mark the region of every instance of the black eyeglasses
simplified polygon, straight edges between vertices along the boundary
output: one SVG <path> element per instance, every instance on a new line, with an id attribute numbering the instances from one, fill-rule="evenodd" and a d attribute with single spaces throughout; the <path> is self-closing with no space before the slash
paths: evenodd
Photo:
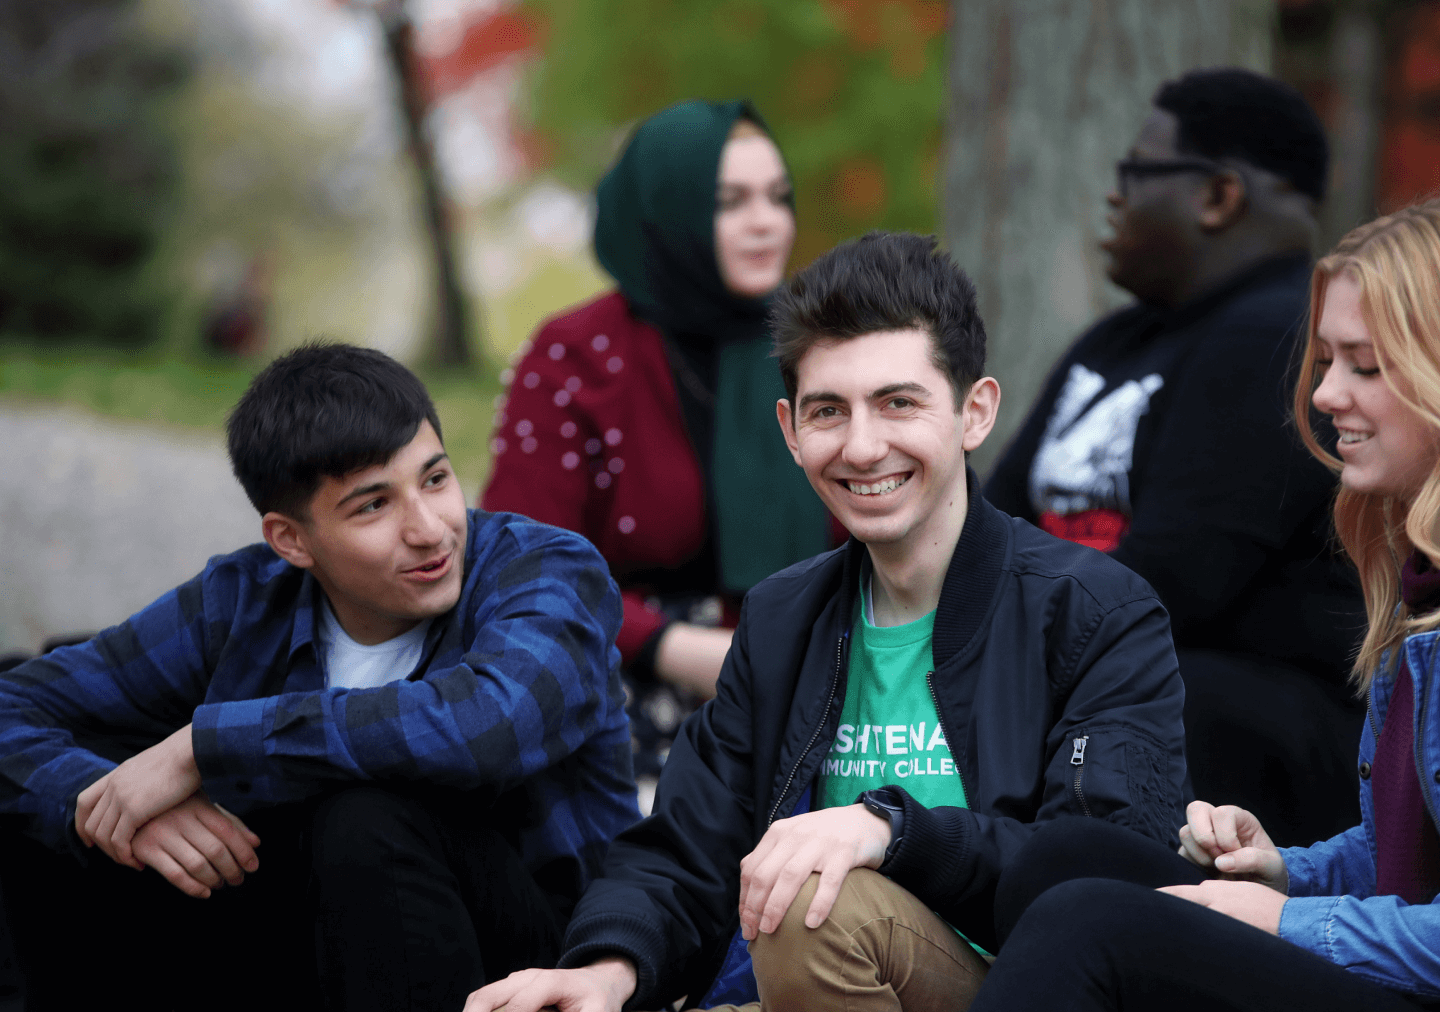
<path id="1" fill-rule="evenodd" d="M 1124 159 L 1116 163 L 1116 173 L 1117 191 L 1122 199 L 1128 196 L 1128 180 L 1156 176 L 1193 172 L 1210 174 L 1222 171 L 1226 168 L 1217 162 L 1200 158 L 1179 158 L 1163 160 Z"/>

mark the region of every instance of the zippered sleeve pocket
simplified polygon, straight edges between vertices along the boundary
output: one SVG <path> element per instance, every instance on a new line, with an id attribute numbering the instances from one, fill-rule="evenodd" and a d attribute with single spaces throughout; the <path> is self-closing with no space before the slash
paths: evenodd
<path id="1" fill-rule="evenodd" d="M 1075 799 L 1084 815 L 1088 817 L 1094 817 L 1084 793 L 1085 753 L 1089 738 L 1088 734 L 1074 738 L 1072 742 L 1073 749 L 1070 761 L 1073 768 L 1073 778 L 1072 789 Z"/>
<path id="2" fill-rule="evenodd" d="M 1045 796 L 1036 821 L 1063 816 L 1086 816 L 1125 825 L 1153 839 L 1168 842 L 1184 819 L 1177 774 L 1172 776 L 1167 749 L 1151 735 L 1125 725 L 1088 723 L 1067 727 L 1055 742 L 1047 764 Z"/>

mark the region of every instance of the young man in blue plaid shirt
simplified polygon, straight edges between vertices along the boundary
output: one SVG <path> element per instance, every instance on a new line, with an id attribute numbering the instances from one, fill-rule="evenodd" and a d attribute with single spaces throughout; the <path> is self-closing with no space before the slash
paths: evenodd
<path id="1" fill-rule="evenodd" d="M 564 924 L 615 833 L 638 818 L 615 646 L 621 603 L 602 557 L 582 537 L 510 515 L 466 510 L 428 393 L 414 375 L 380 353 L 337 345 L 305 347 L 276 361 L 254 380 L 228 423 L 233 469 L 261 515 L 265 542 L 212 560 L 200 575 L 84 645 L 62 648 L 0 676 L 0 873 L 32 1009 L 81 1007 L 92 1000 L 142 999 L 151 1007 L 315 1007 L 397 1009 L 459 1008 L 470 989 L 525 965 L 553 965 Z"/>

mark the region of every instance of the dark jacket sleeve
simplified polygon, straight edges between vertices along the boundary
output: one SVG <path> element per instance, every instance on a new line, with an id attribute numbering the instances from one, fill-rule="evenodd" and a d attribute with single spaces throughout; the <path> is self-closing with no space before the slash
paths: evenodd
<path id="1" fill-rule="evenodd" d="M 992 918 L 994 889 L 1000 875 L 1039 825 L 1064 816 L 1096 817 L 1125 826 L 1170 844 L 1183 817 L 1182 786 L 1185 770 L 1182 712 L 1184 695 L 1164 609 L 1151 594 L 1075 617 L 1075 635 L 1056 638 L 1050 663 L 1055 720 L 1044 740 L 1046 766 L 1033 819 L 984 813 L 952 807 L 928 809 L 906 796 L 903 840 L 880 871 L 908 889 L 983 946 L 994 941 Z M 1082 762 L 1076 765 L 1077 741 L 1084 741 Z"/>
<path id="2" fill-rule="evenodd" d="M 654 1008 L 666 1004 L 698 984 L 697 970 L 732 933 L 738 922 L 739 862 L 755 846 L 751 746 L 751 674 L 746 613 L 744 609 L 712 700 L 685 723 L 670 753 L 651 816 L 619 835 L 609 849 L 603 876 L 590 885 L 577 907 L 565 937 L 560 967 L 584 966 L 607 954 L 621 953 L 636 963 L 637 989 L 625 1008 Z"/>
<path id="3" fill-rule="evenodd" d="M 1334 478 L 1306 452 L 1288 418 L 1290 344 L 1279 327 L 1241 324 L 1217 327 L 1174 374 L 1164 400 L 1163 419 L 1151 440 L 1143 470 L 1131 484 L 1137 491 L 1131 528 L 1111 555 L 1148 581 L 1169 608 L 1176 638 L 1184 643 L 1188 633 L 1215 620 L 1230 606 L 1267 561 L 1278 554 L 1330 493 Z"/>

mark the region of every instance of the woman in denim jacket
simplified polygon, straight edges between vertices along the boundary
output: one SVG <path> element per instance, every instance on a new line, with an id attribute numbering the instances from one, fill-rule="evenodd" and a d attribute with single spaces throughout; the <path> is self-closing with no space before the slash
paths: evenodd
<path id="1" fill-rule="evenodd" d="M 1440 1006 L 1440 633 L 1440 203 L 1431 200 L 1351 231 L 1313 271 L 1309 335 L 1294 402 L 1306 446 L 1341 477 L 1333 515 L 1339 540 L 1360 572 L 1369 624 L 1352 671 L 1370 706 L 1359 748 L 1360 826 L 1309 847 L 1277 849 L 1252 813 L 1196 800 L 1188 809 L 1178 857 L 1131 834 L 1084 820 L 1057 824 L 1033 841 L 997 889 L 997 927 L 1004 945 L 972 1009 L 1039 1009 L 1380 1010 Z"/>

